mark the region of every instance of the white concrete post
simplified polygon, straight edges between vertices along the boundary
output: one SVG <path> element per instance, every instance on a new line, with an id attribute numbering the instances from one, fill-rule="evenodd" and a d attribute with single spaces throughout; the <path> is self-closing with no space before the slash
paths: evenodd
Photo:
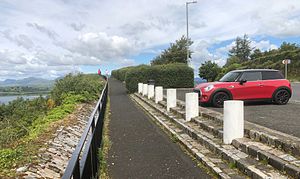
<path id="1" fill-rule="evenodd" d="M 190 121 L 191 119 L 191 118 L 199 116 L 199 106 L 198 97 L 198 93 L 186 93 L 185 96 L 185 101 L 186 121 Z"/>
<path id="2" fill-rule="evenodd" d="M 176 107 L 177 103 L 176 89 L 167 89 L 167 110 L 169 113 L 170 109 L 171 108 Z"/>
<path id="3" fill-rule="evenodd" d="M 154 96 L 154 85 L 148 85 L 148 99 L 152 99 Z"/>
<path id="4" fill-rule="evenodd" d="M 158 102 L 163 100 L 163 87 L 162 86 L 159 86 L 155 87 L 155 103 L 159 103 Z"/>
<path id="5" fill-rule="evenodd" d="M 143 93 L 142 91 L 143 96 L 146 96 L 148 93 L 148 84 L 143 84 Z"/>
<path id="6" fill-rule="evenodd" d="M 233 139 L 242 138 L 243 138 L 244 134 L 244 103 L 243 101 L 233 100 L 227 100 L 229 101 L 224 101 L 224 111 L 223 130 L 223 142 L 226 144 L 231 144 Z"/>
<path id="7" fill-rule="evenodd" d="M 142 94 L 143 90 L 143 83 L 138 83 L 138 93 Z"/>

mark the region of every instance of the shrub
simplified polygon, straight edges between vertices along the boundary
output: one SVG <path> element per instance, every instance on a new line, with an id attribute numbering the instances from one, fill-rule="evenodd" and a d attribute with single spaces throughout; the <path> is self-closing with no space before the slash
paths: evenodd
<path id="1" fill-rule="evenodd" d="M 117 70 L 113 70 L 112 72 L 112 76 L 117 79 L 123 82 L 124 80 L 125 82 L 126 73 L 132 69 L 136 67 L 124 67 L 126 68 L 122 68 Z"/>
<path id="2" fill-rule="evenodd" d="M 103 82 L 99 82 L 99 76 L 95 74 L 85 74 L 87 75 L 81 74 L 69 74 L 64 77 L 64 78 L 57 81 L 56 82 L 54 87 L 52 91 L 51 92 L 51 97 L 55 102 L 56 105 L 60 105 L 67 94 L 71 93 L 75 95 L 83 95 L 86 99 L 86 101 L 91 101 L 97 99 L 101 89 L 102 89 L 104 84 Z"/>
<path id="3" fill-rule="evenodd" d="M 158 86 L 162 86 L 165 88 L 178 88 L 193 87 L 194 81 L 194 76 L 193 69 L 184 64 L 176 63 L 178 64 L 172 64 L 160 65 L 150 66 L 144 65 L 135 67 L 128 71 L 126 74 L 125 83 L 126 81 L 126 87 L 129 93 L 132 93 L 137 91 L 137 87 L 138 83 L 147 83 L 149 79 L 155 80 L 155 85 Z"/>

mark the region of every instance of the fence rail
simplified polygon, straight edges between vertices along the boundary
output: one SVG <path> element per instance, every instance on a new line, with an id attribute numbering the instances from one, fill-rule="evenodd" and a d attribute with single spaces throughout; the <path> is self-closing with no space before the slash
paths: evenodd
<path id="1" fill-rule="evenodd" d="M 89 118 L 87 125 L 82 135 L 78 144 L 77 145 L 65 170 L 65 172 L 62 178 L 67 179 L 73 178 L 74 179 L 85 178 L 83 179 L 90 178 L 97 178 L 99 165 L 98 150 L 100 148 L 102 140 L 102 133 L 104 118 L 105 111 L 106 107 L 108 92 L 108 82 L 106 82 L 105 86 L 97 103 L 92 113 Z"/>

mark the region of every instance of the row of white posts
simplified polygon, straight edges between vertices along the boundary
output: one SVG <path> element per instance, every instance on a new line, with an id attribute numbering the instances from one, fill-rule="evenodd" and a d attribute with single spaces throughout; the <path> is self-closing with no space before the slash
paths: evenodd
<path id="1" fill-rule="evenodd" d="M 223 130 L 223 142 L 230 145 L 233 139 L 242 138 L 244 135 L 244 105 L 243 101 L 233 100 L 229 100 L 224 102 L 224 107 Z M 197 93 L 185 93 L 185 121 L 189 121 L 193 118 L 199 116 L 199 101 Z M 154 99 L 156 103 L 163 100 L 163 86 L 157 86 L 140 83 L 138 83 L 138 93 L 148 97 L 148 99 Z M 167 89 L 167 111 L 169 112 L 171 108 L 177 107 L 177 100 L 176 89 Z"/>

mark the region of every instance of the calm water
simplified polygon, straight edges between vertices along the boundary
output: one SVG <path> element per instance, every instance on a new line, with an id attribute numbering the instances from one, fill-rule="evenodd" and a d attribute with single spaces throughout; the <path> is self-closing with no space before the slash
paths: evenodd
<path id="1" fill-rule="evenodd" d="M 38 97 L 41 95 L 14 95 L 10 96 L 0 96 L 0 104 L 4 104 L 3 103 L 5 104 L 10 103 L 8 102 L 16 99 L 19 97 L 23 97 L 25 99 L 33 99 Z M 43 95 L 41 96 L 45 97 L 48 95 Z"/>

